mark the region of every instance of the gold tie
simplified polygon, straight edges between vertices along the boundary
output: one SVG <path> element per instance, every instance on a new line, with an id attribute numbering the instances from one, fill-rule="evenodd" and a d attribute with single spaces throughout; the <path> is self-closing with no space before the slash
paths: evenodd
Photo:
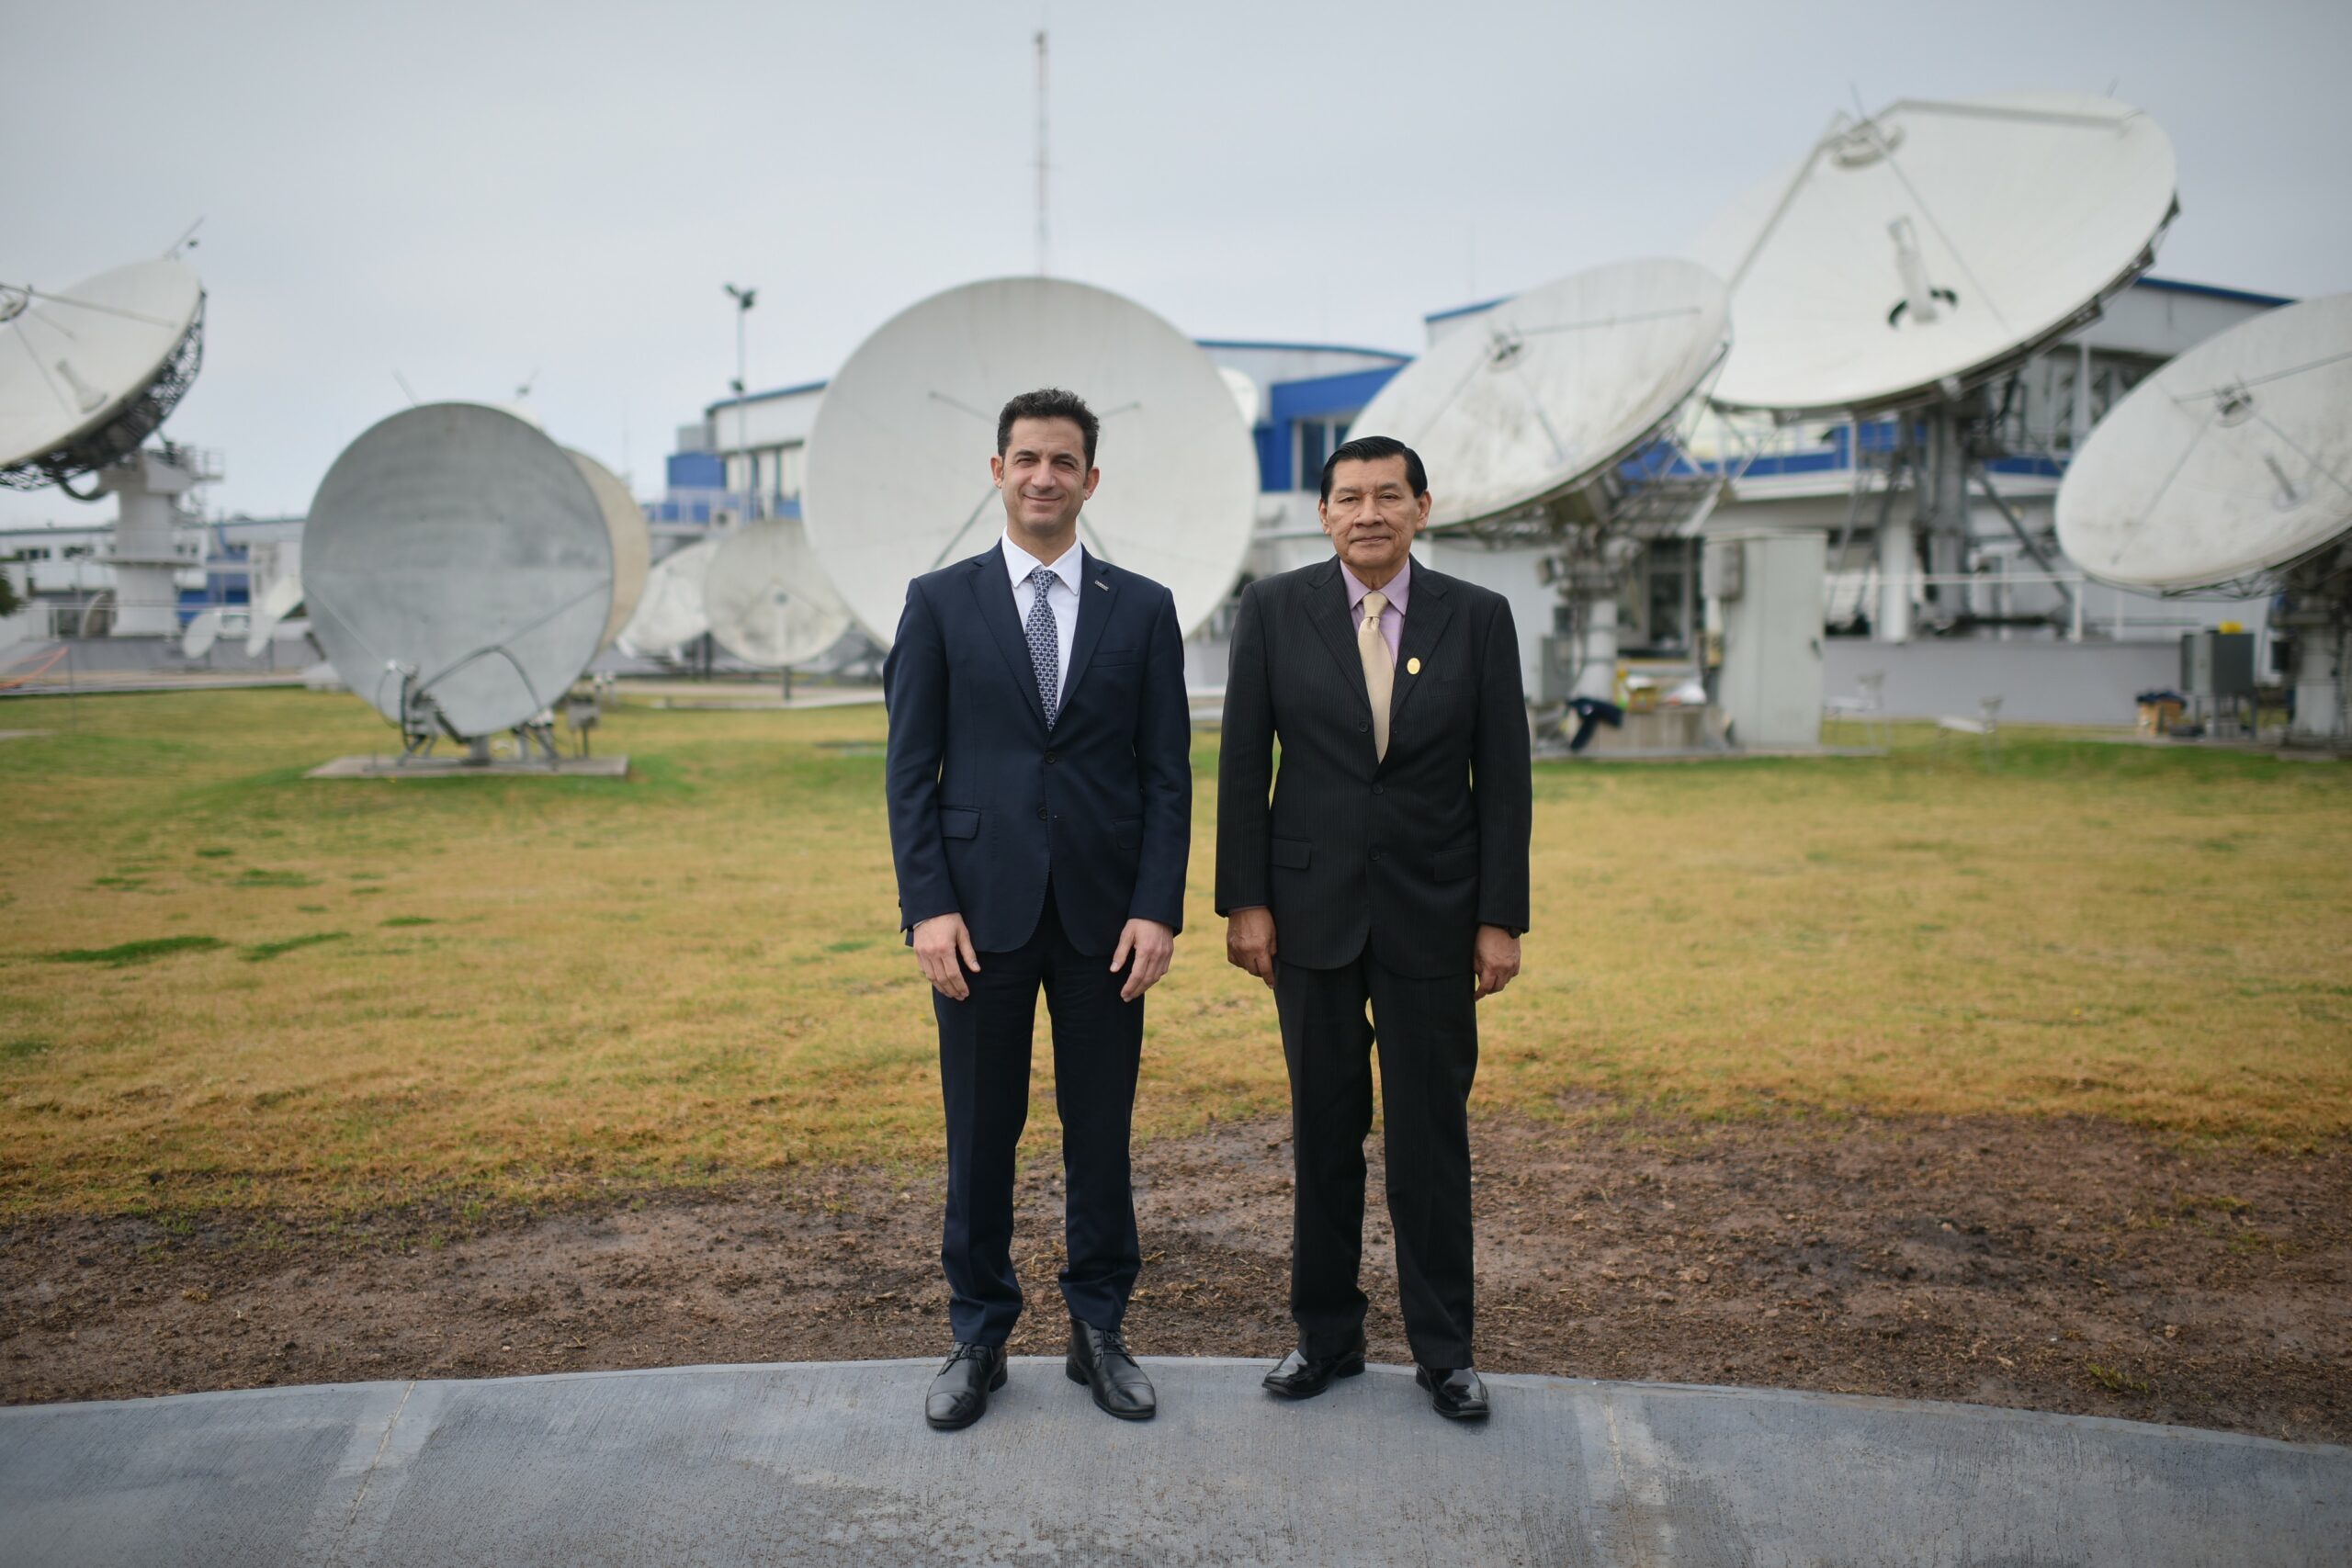
<path id="1" fill-rule="evenodd" d="M 1381 628 L 1381 617 L 1388 603 L 1385 594 L 1377 591 L 1367 592 L 1362 602 L 1362 615 L 1357 639 L 1372 710 L 1376 758 L 1384 761 L 1390 734 L 1389 712 L 1393 690 L 1394 667 L 1390 651 Z"/>

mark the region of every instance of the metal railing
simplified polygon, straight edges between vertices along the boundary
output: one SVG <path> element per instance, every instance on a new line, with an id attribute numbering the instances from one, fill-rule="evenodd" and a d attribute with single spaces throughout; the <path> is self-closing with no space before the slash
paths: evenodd
<path id="1" fill-rule="evenodd" d="M 1912 574 L 1907 577 L 1915 617 L 1927 618 L 1958 608 L 1965 613 L 1996 617 L 2033 615 L 2041 606 L 2022 602 L 2021 591 L 2049 589 L 2049 624 L 2070 641 L 2165 641 L 2177 633 L 2211 625 L 2211 616 L 2163 599 L 2114 587 L 2081 573 L 2008 570 L 2004 559 L 2001 570 L 1955 574 Z M 1883 577 L 1874 563 L 1860 570 L 1828 573 L 1823 581 L 1824 612 L 1830 626 L 1846 625 L 1864 616 L 1874 619 Z M 2030 629 L 2023 626 L 2003 626 L 2001 634 Z M 1928 600 L 1923 590 L 1939 589 L 1936 600 Z"/>

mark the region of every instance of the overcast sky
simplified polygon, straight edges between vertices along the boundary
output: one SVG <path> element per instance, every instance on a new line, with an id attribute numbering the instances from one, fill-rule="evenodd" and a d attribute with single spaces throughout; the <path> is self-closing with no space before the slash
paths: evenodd
<path id="1" fill-rule="evenodd" d="M 631 471 L 639 494 L 658 493 L 674 428 L 724 392 L 735 360 L 729 280 L 760 288 L 749 340 L 755 389 L 826 377 L 873 327 L 920 297 L 963 281 L 1034 268 L 1035 29 L 1046 23 L 1052 42 L 1052 271 L 1126 292 L 1196 336 L 1295 338 L 1417 350 L 1422 314 L 1623 257 L 1679 251 L 1717 205 L 1800 154 L 1838 107 L 2039 87 L 2109 92 L 2154 112 L 2177 144 L 2183 211 L 2156 263 L 2160 275 L 2300 296 L 2352 289 L 2352 6 L 2335 0 L 1773 3 L 1307 5 L 1283 4 L 695 4 L 108 5 L 103 28 L 64 0 L 9 0 L 0 145 L 0 279 L 51 288 L 163 249 L 199 216 L 209 318 L 205 370 L 167 430 L 225 458 L 209 509 L 262 515 L 301 511 L 342 446 L 407 399 L 509 399 L 524 380 L 549 433 Z M 0 525 L 105 519 L 113 508 L 0 491 Z"/>

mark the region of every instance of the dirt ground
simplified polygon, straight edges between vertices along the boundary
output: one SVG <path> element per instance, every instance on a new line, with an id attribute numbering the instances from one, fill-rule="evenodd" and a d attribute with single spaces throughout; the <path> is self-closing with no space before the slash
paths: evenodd
<path id="1" fill-rule="evenodd" d="M 2180 1153 L 2134 1130 L 2086 1121 L 1955 1120 L 1702 1124 L 1604 1117 L 1561 1126 L 1488 1117 L 1476 1125 L 1481 1366 L 1489 1371 L 1798 1388 L 1943 1399 L 2189 1424 L 2301 1440 L 2352 1442 L 2352 1151 Z M 946 1347 L 935 1174 L 804 1168 L 722 1193 L 643 1192 L 547 1214 L 396 1212 L 337 1224 L 254 1216 L 186 1224 L 112 1218 L 0 1226 L 0 1400 L 22 1403 L 343 1380 L 485 1376 L 699 1363 L 933 1356 Z M 1127 1326 L 1138 1353 L 1276 1357 L 1291 1342 L 1284 1305 L 1289 1208 L 1287 1127 L 1262 1122 L 1144 1145 L 1136 1165 L 1146 1265 Z M 1018 1258 L 1033 1308 L 1015 1335 L 1016 1353 L 1059 1353 L 1066 1324 L 1054 1292 L 1060 1194 L 1049 1144 L 1023 1179 Z M 1374 1137 L 1366 1271 L 1374 1358 L 1404 1362 Z"/>

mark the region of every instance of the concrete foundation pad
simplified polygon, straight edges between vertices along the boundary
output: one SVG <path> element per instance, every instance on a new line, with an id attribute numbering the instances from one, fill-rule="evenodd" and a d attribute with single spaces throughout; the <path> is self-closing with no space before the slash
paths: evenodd
<path id="1" fill-rule="evenodd" d="M 933 1433 L 919 1417 L 932 1361 L 741 1366 L 469 1382 L 333 1385 L 0 1411 L 0 1563 L 752 1564 L 795 1563 L 1745 1564 L 2233 1564 L 2341 1562 L 2352 1536 L 2352 1450 L 2088 1417 L 1806 1393 L 1494 1376 L 1495 1416 L 1476 1427 L 1441 1421 L 1405 1369 L 1378 1367 L 1310 1402 L 1279 1403 L 1259 1390 L 1263 1361 L 1149 1359 L 1161 1414 L 1139 1425 L 1102 1416 L 1054 1359 L 1021 1359 L 982 1422 L 962 1433 Z"/>
<path id="2" fill-rule="evenodd" d="M 435 756 L 413 759 L 403 763 L 395 753 L 335 758 L 303 775 L 310 779 L 413 779 L 481 776 L 554 778 L 626 778 L 629 767 L 627 754 L 585 757 L 565 756 L 553 765 L 543 760 L 503 757 L 479 763 L 459 756 Z"/>

